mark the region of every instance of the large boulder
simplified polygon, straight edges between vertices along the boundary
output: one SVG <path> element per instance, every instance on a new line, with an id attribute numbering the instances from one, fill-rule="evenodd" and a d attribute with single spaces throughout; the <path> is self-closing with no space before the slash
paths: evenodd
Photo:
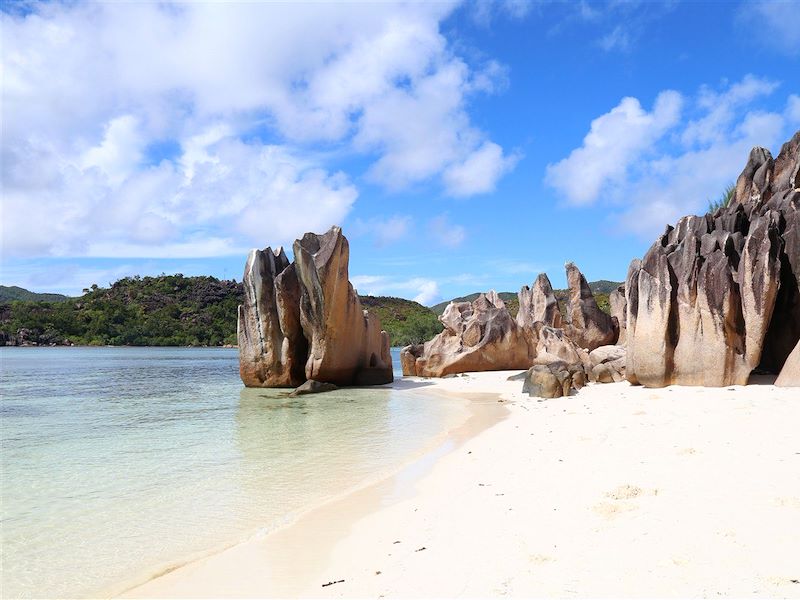
<path id="1" fill-rule="evenodd" d="M 486 294 L 481 294 L 472 302 L 451 302 L 439 318 L 444 327 L 443 331 L 431 340 L 422 345 L 408 346 L 401 353 L 401 362 L 404 375 L 438 377 L 463 372 L 514 369 L 527 369 L 532 363 L 535 350 L 524 330 L 518 326 L 497 294 L 492 291 Z"/>
<path id="2" fill-rule="evenodd" d="M 579 346 L 590 351 L 600 346 L 615 344 L 618 338 L 619 327 L 615 320 L 599 308 L 592 292 L 584 276 L 572 262 L 566 264 L 566 270 L 569 293 L 567 303 L 567 314 L 565 318 L 564 329 L 569 338 Z"/>
<path id="3" fill-rule="evenodd" d="M 295 262 L 290 264 L 282 249 L 252 250 L 248 258 L 243 279 L 245 299 L 238 316 L 238 341 L 240 357 L 240 375 L 245 385 L 251 387 L 295 387 L 308 380 L 344 385 L 364 385 L 390 383 L 393 377 L 388 335 L 381 328 L 378 318 L 363 310 L 348 275 L 349 245 L 340 228 L 334 227 L 322 235 L 308 233 L 294 243 Z"/>
<path id="4" fill-rule="evenodd" d="M 523 287 L 519 294 L 519 311 L 516 318 L 512 318 L 502 299 L 493 291 L 481 295 L 472 302 L 451 302 L 439 318 L 444 330 L 430 341 L 404 348 L 401 352 L 401 363 L 404 375 L 435 377 L 470 371 L 526 369 L 533 365 L 547 365 L 557 361 L 589 367 L 588 353 L 584 348 L 592 348 L 616 341 L 616 331 L 613 320 L 598 308 L 591 291 L 577 268 L 572 265 L 567 271 L 578 275 L 570 282 L 575 289 L 573 305 L 574 317 L 569 329 L 558 327 L 564 323 L 551 285 L 546 275 L 539 275 L 531 288 Z"/>
<path id="5" fill-rule="evenodd" d="M 579 389 L 585 385 L 586 377 L 583 365 L 579 363 L 569 364 L 562 361 L 556 361 L 546 365 L 542 364 L 532 366 L 525 374 L 522 391 L 530 396 L 545 398 L 556 398 L 570 395 L 573 389 Z"/>
<path id="6" fill-rule="evenodd" d="M 767 149 L 754 148 L 744 170 L 737 180 L 735 195 L 730 205 L 708 215 L 683 217 L 660 236 L 642 259 L 631 262 L 625 288 L 627 311 L 627 354 L 626 375 L 629 381 L 654 388 L 673 384 L 716 386 L 746 384 L 754 368 L 778 373 L 800 337 L 800 140 L 798 131 L 774 161 Z"/>

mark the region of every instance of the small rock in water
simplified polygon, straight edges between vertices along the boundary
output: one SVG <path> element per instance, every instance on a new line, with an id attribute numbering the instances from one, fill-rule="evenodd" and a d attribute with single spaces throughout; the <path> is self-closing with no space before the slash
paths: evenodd
<path id="1" fill-rule="evenodd" d="M 289 395 L 289 397 L 296 397 L 302 395 L 326 392 L 336 390 L 339 388 L 335 385 L 330 383 L 322 382 L 310 379 L 298 387 L 292 392 Z"/>

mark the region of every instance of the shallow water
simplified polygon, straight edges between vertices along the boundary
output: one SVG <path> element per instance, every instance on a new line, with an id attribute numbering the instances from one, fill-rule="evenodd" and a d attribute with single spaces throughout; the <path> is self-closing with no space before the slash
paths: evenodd
<path id="1" fill-rule="evenodd" d="M 314 504 L 395 468 L 467 416 L 466 402 L 386 389 L 354 389 L 288 399 L 284 391 L 243 389 L 238 376 L 238 357 L 236 349 L 88 348 L 0 348 L 2 401 L 0 408 L 2 443 L 2 588 L 4 597 L 56 597 L 93 595 L 126 582 L 134 582 L 194 555 L 238 541 L 261 529 L 272 529 Z"/>

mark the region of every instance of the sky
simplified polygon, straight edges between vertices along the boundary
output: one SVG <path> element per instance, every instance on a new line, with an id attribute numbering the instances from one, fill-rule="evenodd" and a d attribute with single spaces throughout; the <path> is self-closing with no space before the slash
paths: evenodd
<path id="1" fill-rule="evenodd" d="M 565 287 L 564 262 L 573 260 L 589 279 L 624 280 L 630 260 L 642 255 L 665 226 L 686 214 L 700 214 L 743 169 L 752 146 L 765 146 L 775 155 L 800 124 L 800 2 L 541 2 L 476 0 L 462 3 L 166 3 L 2 2 L 2 248 L 0 284 L 75 295 L 93 284 L 105 286 L 124 276 L 179 273 L 241 279 L 248 249 L 290 245 L 304 233 L 340 225 L 350 242 L 350 279 L 361 294 L 402 296 L 427 305 L 479 290 L 516 291 L 546 271 L 555 287 Z"/>

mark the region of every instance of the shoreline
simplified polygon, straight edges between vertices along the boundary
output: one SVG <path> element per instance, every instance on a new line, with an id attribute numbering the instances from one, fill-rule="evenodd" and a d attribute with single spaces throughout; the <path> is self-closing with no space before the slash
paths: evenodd
<path id="1" fill-rule="evenodd" d="M 800 409 L 791 389 L 766 385 L 720 388 L 639 388 L 626 383 L 591 385 L 572 397 L 538 402 L 519 393 L 520 383 L 504 381 L 511 372 L 491 372 L 440 380 L 402 380 L 414 386 L 423 383 L 449 394 L 498 392 L 507 416 L 439 454 L 432 453 L 430 464 L 404 478 L 399 474 L 314 509 L 279 531 L 243 543 L 128 590 L 121 597 L 433 597 L 510 595 L 573 597 L 703 596 L 707 595 L 800 597 L 800 574 L 794 557 L 800 555 L 800 541 L 795 534 L 800 523 L 800 454 L 795 429 Z"/>
<path id="2" fill-rule="evenodd" d="M 281 535 L 288 529 L 317 512 L 327 510 L 329 506 L 347 502 L 354 497 L 359 497 L 361 502 L 373 504 L 377 496 L 394 493 L 386 490 L 394 480 L 417 479 L 430 469 L 436 459 L 453 450 L 452 445 L 462 443 L 466 439 L 489 427 L 507 416 L 505 405 L 498 402 L 499 395 L 488 392 L 470 392 L 468 398 L 439 388 L 423 378 L 404 379 L 396 378 L 392 384 L 372 387 L 379 389 L 391 389 L 396 391 L 428 394 L 434 397 L 463 401 L 465 413 L 463 420 L 442 431 L 399 463 L 366 479 L 343 491 L 330 495 L 321 501 L 289 514 L 285 520 L 271 528 L 259 527 L 243 538 L 218 545 L 186 557 L 181 560 L 152 569 L 149 574 L 141 574 L 103 589 L 98 594 L 103 597 L 143 597 L 140 590 L 149 588 L 150 584 L 183 569 L 190 569 L 194 566 L 239 548 Z M 360 510 L 353 512 L 352 519 L 356 520 L 361 517 Z M 488 410 L 481 410 L 480 405 L 488 405 Z M 155 597 L 161 596 L 162 592 L 156 591 Z"/>

